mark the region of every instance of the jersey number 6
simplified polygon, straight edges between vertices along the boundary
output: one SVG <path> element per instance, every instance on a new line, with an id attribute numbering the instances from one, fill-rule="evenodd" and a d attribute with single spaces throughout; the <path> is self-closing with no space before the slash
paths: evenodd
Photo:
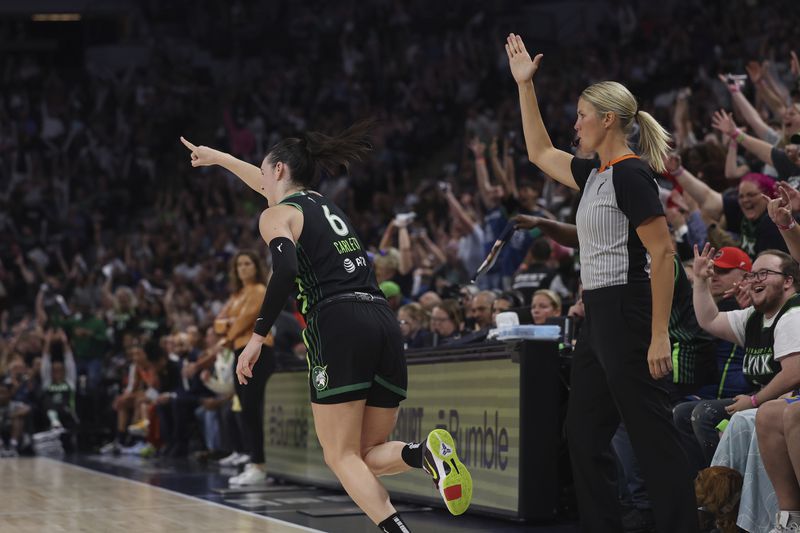
<path id="1" fill-rule="evenodd" d="M 328 206 L 323 206 L 323 212 L 331 227 L 336 234 L 340 236 L 344 236 L 348 235 L 349 231 L 345 223 L 341 218 L 336 215 L 331 213 Z"/>

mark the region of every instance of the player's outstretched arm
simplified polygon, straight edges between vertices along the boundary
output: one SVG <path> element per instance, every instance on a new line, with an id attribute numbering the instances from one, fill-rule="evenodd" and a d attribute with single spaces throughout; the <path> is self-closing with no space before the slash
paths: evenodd
<path id="1" fill-rule="evenodd" d="M 227 153 L 205 146 L 196 146 L 183 137 L 180 137 L 181 141 L 191 153 L 191 163 L 192 167 L 219 165 L 234 174 L 255 191 L 266 197 L 261 183 L 262 175 L 259 167 L 238 159 Z"/>

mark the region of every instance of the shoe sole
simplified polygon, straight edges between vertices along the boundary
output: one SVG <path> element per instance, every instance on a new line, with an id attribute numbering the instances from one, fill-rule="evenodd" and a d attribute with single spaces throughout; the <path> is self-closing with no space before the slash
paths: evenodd
<path id="1" fill-rule="evenodd" d="M 471 475 L 468 469 L 458 458 L 452 436 L 446 430 L 437 429 L 429 433 L 426 443 L 424 467 L 433 478 L 434 484 L 439 491 L 450 513 L 454 515 L 463 514 L 468 508 L 471 502 L 473 489 Z"/>

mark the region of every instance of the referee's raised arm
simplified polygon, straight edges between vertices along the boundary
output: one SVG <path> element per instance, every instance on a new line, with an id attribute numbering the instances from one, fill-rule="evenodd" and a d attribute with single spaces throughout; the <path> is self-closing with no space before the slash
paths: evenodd
<path id="1" fill-rule="evenodd" d="M 512 74 L 518 86 L 523 129 L 529 160 L 536 165 L 544 172 L 566 186 L 578 190 L 579 186 L 573 176 L 571 169 L 572 155 L 554 147 L 543 123 L 536 97 L 533 81 L 533 77 L 537 70 L 542 59 L 543 55 L 538 53 L 533 60 L 525 48 L 521 37 L 512 33 L 507 37 L 506 49 Z"/>

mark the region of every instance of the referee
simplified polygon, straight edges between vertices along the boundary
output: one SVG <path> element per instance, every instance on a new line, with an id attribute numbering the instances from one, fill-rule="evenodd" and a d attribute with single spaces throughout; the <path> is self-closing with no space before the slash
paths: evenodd
<path id="1" fill-rule="evenodd" d="M 511 33 L 506 44 L 512 74 L 518 85 L 524 135 L 530 160 L 558 182 L 582 192 L 576 218 L 582 268 L 581 272 L 586 319 L 573 357 L 567 431 L 582 532 L 618 532 L 623 530 L 615 480 L 616 468 L 609 443 L 621 420 L 626 425 L 653 504 L 656 529 L 661 533 L 694 533 L 698 531 L 695 500 L 687 457 L 680 447 L 677 431 L 673 425 L 668 395 L 658 381 L 672 371 L 668 326 L 673 288 L 674 265 L 671 241 L 652 170 L 662 171 L 669 135 L 650 114 L 639 110 L 634 96 L 618 82 L 598 82 L 583 91 L 577 105 L 576 143 L 584 153 L 596 153 L 600 161 L 578 159 L 553 147 L 541 118 L 532 80 L 543 55 L 531 59 L 520 37 Z M 639 126 L 642 158 L 632 153 L 627 140 L 636 122 Z"/>

